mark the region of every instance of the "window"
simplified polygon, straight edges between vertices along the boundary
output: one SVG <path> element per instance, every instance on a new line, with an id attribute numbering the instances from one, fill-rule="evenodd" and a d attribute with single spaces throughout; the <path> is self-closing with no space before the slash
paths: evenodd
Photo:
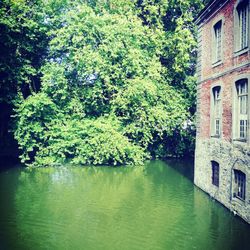
<path id="1" fill-rule="evenodd" d="M 217 22 L 214 26 L 214 39 L 215 37 L 214 46 L 214 62 L 217 62 L 221 60 L 222 48 L 222 30 L 221 32 L 222 25 L 222 21 Z"/>
<path id="2" fill-rule="evenodd" d="M 219 86 L 217 86 L 212 89 L 212 96 L 213 94 L 212 101 L 212 112 L 211 116 L 212 118 L 212 124 L 211 122 L 212 128 L 211 127 L 212 132 L 212 135 L 215 136 L 219 137 L 221 133 L 221 87 Z"/>
<path id="3" fill-rule="evenodd" d="M 215 161 L 210 162 L 212 163 L 212 184 L 218 187 L 219 187 L 219 164 Z"/>
<path id="4" fill-rule="evenodd" d="M 236 50 L 238 51 L 246 49 L 249 45 L 249 5 L 248 0 L 243 0 L 241 1 L 240 1 L 236 8 L 235 27 L 235 32 Z"/>
<path id="5" fill-rule="evenodd" d="M 236 137 L 242 140 L 247 140 L 248 134 L 248 80 L 246 79 L 241 79 L 236 82 L 237 98 L 236 103 L 236 110 L 237 114 L 236 119 Z"/>
<path id="6" fill-rule="evenodd" d="M 245 196 L 246 182 L 246 176 L 242 171 L 238 170 L 234 170 L 234 197 L 241 198 L 239 199 L 245 200 Z"/>

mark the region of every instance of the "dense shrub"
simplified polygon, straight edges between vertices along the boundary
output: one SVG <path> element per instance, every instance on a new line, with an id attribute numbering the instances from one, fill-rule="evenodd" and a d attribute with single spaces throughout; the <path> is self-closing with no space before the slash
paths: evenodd
<path id="1" fill-rule="evenodd" d="M 57 107 L 47 95 L 43 93 L 39 93 L 34 95 L 29 96 L 26 100 L 23 100 L 16 110 L 16 118 L 18 122 L 14 134 L 19 144 L 19 147 L 22 151 L 21 160 L 26 163 L 34 160 L 34 155 L 43 148 L 47 146 L 46 130 L 47 132 L 50 128 L 50 125 L 53 120 L 59 120 L 59 113 Z"/>
<path id="2" fill-rule="evenodd" d="M 35 158 L 37 165 L 46 165 L 58 163 L 63 163 L 67 161 L 74 164 L 79 164 L 110 165 L 133 164 L 141 164 L 147 155 L 142 148 L 134 144 L 125 137 L 122 133 L 119 123 L 112 119 L 102 117 L 95 120 L 84 119 L 82 120 L 75 120 L 69 119 L 52 123 L 49 131 L 46 131 L 45 135 L 48 139 L 48 146 L 41 149 L 38 153 Z"/>
<path id="3" fill-rule="evenodd" d="M 18 126 L 15 132 L 15 138 L 19 141 L 19 145 L 23 152 L 21 158 L 24 163 L 34 166 L 44 166 L 69 162 L 76 164 L 92 164 L 96 165 L 105 164 L 119 165 L 124 164 L 141 164 L 147 155 L 143 148 L 132 143 L 127 137 L 123 135 L 121 124 L 116 119 L 105 117 L 101 117 L 97 119 L 75 119 L 62 113 L 45 93 L 41 93 L 36 95 L 31 96 L 20 105 L 18 111 Z"/>

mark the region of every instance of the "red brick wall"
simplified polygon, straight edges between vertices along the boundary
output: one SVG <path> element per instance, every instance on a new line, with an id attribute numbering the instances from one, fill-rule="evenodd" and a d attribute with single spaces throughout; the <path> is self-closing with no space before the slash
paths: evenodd
<path id="1" fill-rule="evenodd" d="M 250 73 L 250 68 L 239 69 L 240 64 L 250 61 L 250 54 L 249 50 L 245 53 L 239 56 L 234 56 L 234 6 L 237 1 L 235 0 L 231 0 L 216 14 L 210 18 L 207 22 L 203 24 L 201 31 L 201 83 L 201 90 L 199 94 L 199 119 L 200 123 L 199 134 L 198 136 L 202 138 L 210 138 L 210 98 L 211 86 L 217 83 L 222 87 L 222 138 L 226 140 L 230 141 L 232 133 L 232 91 L 234 82 L 237 75 L 245 73 Z M 222 37 L 223 41 L 222 44 L 223 48 L 222 57 L 222 64 L 215 67 L 212 66 L 212 37 L 214 24 L 222 18 Z M 218 74 L 228 72 L 224 75 L 219 77 Z M 235 70 L 231 70 L 235 68 Z"/>

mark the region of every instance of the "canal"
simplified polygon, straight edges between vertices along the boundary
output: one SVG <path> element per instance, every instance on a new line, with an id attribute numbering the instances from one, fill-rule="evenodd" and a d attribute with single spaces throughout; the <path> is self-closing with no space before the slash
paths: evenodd
<path id="1" fill-rule="evenodd" d="M 228 210 L 193 185 L 193 175 L 192 168 L 188 163 L 175 161 L 150 161 L 143 166 L 133 167 L 71 167 L 43 168 L 30 170 L 18 167 L 0 172 L 0 249 L 61 249 L 67 249 L 71 250 L 84 249 L 102 250 L 123 249 L 134 250 L 181 249 L 249 249 L 250 239 L 250 226 L 237 217 L 233 216 Z"/>

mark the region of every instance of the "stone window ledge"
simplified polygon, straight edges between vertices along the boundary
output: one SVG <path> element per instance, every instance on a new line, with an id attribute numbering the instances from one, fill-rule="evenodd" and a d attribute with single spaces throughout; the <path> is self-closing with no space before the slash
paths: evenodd
<path id="1" fill-rule="evenodd" d="M 237 141 L 233 140 L 232 142 L 232 146 L 237 149 L 243 151 L 245 154 L 250 156 L 250 144 L 249 144 L 245 141 L 246 142 Z"/>
<path id="2" fill-rule="evenodd" d="M 214 68 L 222 64 L 223 64 L 222 60 L 219 60 L 219 61 L 212 63 L 212 67 Z"/>
<path id="3" fill-rule="evenodd" d="M 236 138 L 232 140 L 234 141 L 232 142 L 239 143 L 245 143 L 248 141 L 246 139 Z"/>
<path id="4" fill-rule="evenodd" d="M 248 46 L 247 48 L 239 50 L 240 51 L 235 51 L 234 53 L 234 57 L 236 57 L 248 52 L 249 50 Z"/>
<path id="5" fill-rule="evenodd" d="M 235 196 L 233 197 L 232 198 L 232 204 L 235 205 L 242 205 L 240 206 L 245 205 L 246 205 L 246 201 L 240 198 L 240 197 Z"/>
<path id="6" fill-rule="evenodd" d="M 210 137 L 212 138 L 219 139 L 222 137 L 219 135 L 211 135 Z"/>

